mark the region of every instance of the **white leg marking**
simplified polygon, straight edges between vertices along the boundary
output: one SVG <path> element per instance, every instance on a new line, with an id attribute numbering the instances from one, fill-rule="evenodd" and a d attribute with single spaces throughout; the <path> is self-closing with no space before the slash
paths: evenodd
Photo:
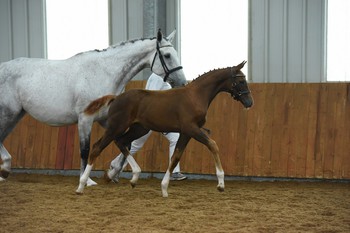
<path id="1" fill-rule="evenodd" d="M 222 170 L 218 170 L 220 169 L 216 168 L 216 172 L 218 180 L 218 184 L 217 189 L 220 191 L 224 191 L 224 186 L 225 188 L 224 181 L 224 171 Z"/>
<path id="2" fill-rule="evenodd" d="M 132 169 L 133 176 L 130 182 L 133 187 L 135 186 L 138 180 L 140 172 L 141 172 L 141 170 L 139 166 L 133 157 L 134 156 L 128 155 L 127 158 L 127 160 L 130 165 Z"/>
<path id="3" fill-rule="evenodd" d="M 82 194 L 85 186 L 87 184 L 87 180 L 88 180 L 93 165 L 88 164 L 85 169 L 84 173 L 81 175 L 78 189 L 76 191 L 77 194 Z"/>
<path id="4" fill-rule="evenodd" d="M 98 184 L 96 182 L 89 177 L 88 176 L 87 185 L 88 186 L 95 186 Z"/>
<path id="5" fill-rule="evenodd" d="M 168 191 L 167 191 L 170 179 L 170 173 L 169 169 L 168 169 L 165 174 L 163 178 L 161 183 L 162 195 L 164 197 L 168 197 Z"/>

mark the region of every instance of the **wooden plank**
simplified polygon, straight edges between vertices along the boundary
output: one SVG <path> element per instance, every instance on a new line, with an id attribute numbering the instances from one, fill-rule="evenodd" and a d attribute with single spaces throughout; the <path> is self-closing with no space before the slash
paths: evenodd
<path id="1" fill-rule="evenodd" d="M 35 129 L 33 129 L 35 132 L 35 137 L 33 141 L 33 153 L 32 168 L 38 168 L 42 167 L 40 163 L 42 154 L 40 153 L 42 152 L 43 140 L 44 129 L 45 125 L 44 124 L 37 121 L 35 121 Z"/>
<path id="2" fill-rule="evenodd" d="M 315 148 L 316 139 L 317 127 L 317 120 L 318 114 L 317 116 L 318 106 L 318 100 L 320 89 L 320 85 L 318 84 L 310 84 L 308 85 L 309 89 L 309 101 L 308 99 L 309 105 L 308 113 L 307 126 L 307 133 L 306 156 L 306 163 L 305 176 L 306 178 L 310 178 L 315 177 L 315 157 L 316 153 Z"/>
<path id="3" fill-rule="evenodd" d="M 43 168 L 42 169 L 49 167 L 49 162 L 48 164 L 50 154 L 51 142 L 52 127 L 45 125 L 43 131 L 42 148 L 40 152 L 40 161 L 39 168 Z"/>
<path id="4" fill-rule="evenodd" d="M 320 86 L 320 90 L 318 98 L 317 125 L 316 131 L 315 152 L 315 177 L 318 178 L 323 178 L 323 168 L 324 160 L 325 146 L 327 139 L 327 116 L 328 110 L 327 106 L 328 90 L 328 85 L 324 84 Z"/>
<path id="5" fill-rule="evenodd" d="M 270 164 L 271 170 L 270 169 L 271 175 L 281 177 L 285 174 L 281 170 L 281 166 L 280 161 L 281 157 L 282 137 L 283 130 L 284 126 L 284 104 L 283 100 L 285 91 L 285 85 L 281 83 L 279 84 L 274 84 L 275 88 L 274 95 L 272 96 L 273 112 L 271 131 L 272 136 L 271 141 L 271 153 L 270 158 L 271 166 Z"/>
<path id="6" fill-rule="evenodd" d="M 252 108 L 248 111 L 247 116 L 247 135 L 245 143 L 245 148 L 244 169 L 244 175 L 247 176 L 253 174 L 254 168 L 254 158 L 255 154 L 254 153 L 255 137 L 259 137 L 258 136 L 256 132 L 256 128 L 258 123 L 257 118 L 258 110 L 256 106 L 260 104 L 259 96 L 260 95 L 256 93 L 261 93 L 262 85 L 258 84 L 251 84 L 250 87 L 253 96 L 254 102 L 254 104 Z"/>
<path id="7" fill-rule="evenodd" d="M 327 133 L 325 140 L 326 140 L 325 145 L 323 165 L 323 177 L 326 178 L 333 178 L 333 167 L 335 146 L 336 130 L 336 120 L 337 108 L 336 102 L 338 101 L 337 92 L 338 88 L 340 87 L 336 84 L 335 84 L 328 85 L 327 112 L 325 129 Z"/>
<path id="8" fill-rule="evenodd" d="M 284 91 L 285 89 L 284 95 L 282 100 L 283 104 L 282 103 L 283 109 L 283 115 L 280 117 L 283 117 L 283 126 L 280 130 L 282 131 L 281 144 L 280 157 L 279 162 L 281 170 L 281 176 L 284 177 L 288 177 L 288 165 L 289 159 L 290 135 L 290 131 L 293 129 L 290 127 L 291 123 L 290 114 L 290 110 L 292 102 L 292 94 L 295 87 L 294 84 L 284 84 Z"/>
<path id="9" fill-rule="evenodd" d="M 276 86 L 272 84 L 268 84 L 267 86 L 266 84 L 265 96 L 264 94 L 265 102 L 264 113 L 265 119 L 263 125 L 263 129 L 261 137 L 262 137 L 262 146 L 261 153 L 262 157 L 261 162 L 261 175 L 264 176 L 270 176 L 272 175 L 271 170 L 271 157 L 272 157 L 271 153 L 273 132 L 272 130 L 274 114 L 274 105 L 271 97 L 274 97 L 276 92 Z"/>
<path id="10" fill-rule="evenodd" d="M 344 128 L 345 136 L 343 139 L 344 149 L 342 155 L 342 163 L 341 174 L 342 174 L 341 178 L 345 179 L 349 179 L 350 177 L 350 158 L 349 154 L 350 148 L 350 102 L 350 83 L 346 83 L 346 88 L 345 115 L 345 119 L 346 119 Z"/>
<path id="11" fill-rule="evenodd" d="M 76 132 L 74 136 L 74 147 L 72 161 L 72 169 L 80 169 L 81 157 L 80 152 L 80 148 L 79 133 L 77 129 L 76 128 Z M 91 143 L 93 143 L 92 140 Z"/>
<path id="12" fill-rule="evenodd" d="M 306 171 L 306 159 L 307 147 L 305 146 L 308 139 L 307 136 L 307 127 L 305 127 L 305 123 L 307 123 L 308 117 L 309 105 L 309 101 L 308 85 L 300 84 L 296 84 L 297 88 L 293 94 L 294 101 L 292 111 L 293 119 L 294 126 L 292 132 L 295 139 L 290 148 L 291 148 L 292 154 L 294 154 L 295 163 L 295 167 L 294 169 L 295 173 L 295 177 L 301 178 L 305 177 Z"/>
<path id="13" fill-rule="evenodd" d="M 63 168 L 66 169 L 72 169 L 72 165 L 74 148 L 74 139 L 76 130 L 76 126 L 74 125 L 72 125 L 67 127 L 66 142 L 65 141 L 66 145 L 64 155 L 64 163 Z"/>
<path id="14" fill-rule="evenodd" d="M 35 139 L 36 131 L 35 132 L 36 124 L 36 120 L 32 118 L 29 118 L 27 126 L 28 131 L 26 141 L 26 157 L 24 165 L 25 168 L 32 168 L 33 166 L 33 152 Z"/>
<path id="15" fill-rule="evenodd" d="M 289 140 L 288 141 L 288 145 L 287 174 L 288 177 L 296 177 L 296 154 L 295 147 L 297 146 L 296 142 L 297 138 L 295 131 L 291 129 L 296 129 L 298 117 L 295 113 L 296 106 L 295 101 L 295 100 L 297 96 L 298 88 L 296 83 L 292 83 L 292 88 L 293 95 L 289 96 L 290 100 L 288 108 L 288 136 Z"/>
<path id="16" fill-rule="evenodd" d="M 56 154 L 56 158 L 55 169 L 64 169 L 64 160 L 65 154 L 66 140 L 68 128 L 67 126 L 63 127 L 60 127 L 58 135 L 57 149 Z"/>
<path id="17" fill-rule="evenodd" d="M 345 143 L 349 143 L 350 136 L 347 139 L 346 131 L 342 130 L 346 127 L 346 122 L 349 122 L 349 118 L 346 118 L 346 109 L 348 106 L 346 105 L 347 99 L 347 89 L 345 85 L 336 84 L 336 92 L 335 94 L 337 99 L 335 103 L 334 122 L 335 132 L 334 143 L 334 147 L 333 174 L 332 178 L 337 179 L 342 178 L 341 168 L 343 162 L 343 158 L 346 153 Z"/>
<path id="18" fill-rule="evenodd" d="M 18 148 L 17 155 L 18 160 L 21 165 L 20 168 L 24 168 L 26 159 L 30 156 L 30 153 L 28 153 L 27 139 L 28 135 L 28 129 L 29 131 L 28 125 L 30 122 L 31 117 L 27 115 L 24 118 L 20 123 L 20 137 L 19 139 L 20 143 L 20 147 Z"/>
<path id="19" fill-rule="evenodd" d="M 60 127 L 53 127 L 51 128 L 50 143 L 50 155 L 47 162 L 48 163 L 48 167 L 46 168 L 55 169 L 56 167 L 56 161 L 59 138 L 59 133 Z"/>
<path id="20" fill-rule="evenodd" d="M 253 109 L 255 114 L 255 118 L 256 122 L 254 132 L 256 134 L 254 138 L 253 151 L 253 161 L 252 174 L 250 175 L 257 176 L 261 176 L 262 174 L 262 168 L 261 168 L 263 157 L 263 135 L 266 119 L 265 113 L 264 115 L 260 113 L 264 113 L 267 100 L 266 99 L 266 93 L 268 89 L 268 85 L 263 85 L 259 88 L 260 89 L 255 91 L 254 95 L 255 101 L 255 105 Z"/>
<path id="21" fill-rule="evenodd" d="M 246 152 L 245 143 L 247 139 L 247 128 L 248 116 L 247 118 L 248 113 L 247 110 L 245 110 L 241 108 L 239 112 L 239 118 L 238 126 L 235 127 L 238 127 L 235 139 L 232 144 L 236 144 L 236 149 L 237 147 L 236 154 L 236 159 L 234 168 L 235 167 L 236 167 L 235 172 L 236 175 L 243 176 L 244 174 L 244 167 Z"/>

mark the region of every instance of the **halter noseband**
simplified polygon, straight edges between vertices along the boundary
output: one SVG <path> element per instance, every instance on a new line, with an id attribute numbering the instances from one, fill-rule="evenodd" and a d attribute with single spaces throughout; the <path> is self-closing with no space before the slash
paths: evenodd
<path id="1" fill-rule="evenodd" d="M 169 69 L 166 64 L 164 60 L 164 58 L 160 50 L 160 48 L 168 47 L 172 47 L 171 45 L 163 46 L 164 47 L 159 47 L 159 43 L 157 40 L 157 50 L 153 59 L 151 67 L 151 71 L 152 71 L 155 61 L 157 54 L 158 54 L 161 64 L 165 73 L 164 82 L 166 82 L 170 74 L 174 72 L 183 68 L 182 66 L 179 66 L 170 70 Z"/>
<path id="2" fill-rule="evenodd" d="M 236 83 L 236 80 L 234 80 L 238 77 L 246 77 L 243 75 L 238 75 L 234 72 L 233 71 L 231 66 L 231 70 L 233 81 L 232 86 L 231 95 L 234 99 L 238 101 L 240 100 L 242 95 L 251 93 L 250 92 L 250 90 L 241 90 L 241 88 L 239 88 L 243 85 L 240 83 Z"/>

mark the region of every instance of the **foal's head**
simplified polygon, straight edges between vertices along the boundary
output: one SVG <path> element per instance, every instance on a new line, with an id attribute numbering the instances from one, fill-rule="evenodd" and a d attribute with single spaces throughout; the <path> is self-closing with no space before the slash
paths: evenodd
<path id="1" fill-rule="evenodd" d="M 231 67 L 231 76 L 229 80 L 228 82 L 227 80 L 227 85 L 229 85 L 228 90 L 230 91 L 228 91 L 235 100 L 239 101 L 243 104 L 245 108 L 250 108 L 253 104 L 253 98 L 252 98 L 250 90 L 247 83 L 245 74 L 240 70 L 244 67 L 246 61 L 244 61 L 237 66 Z"/>

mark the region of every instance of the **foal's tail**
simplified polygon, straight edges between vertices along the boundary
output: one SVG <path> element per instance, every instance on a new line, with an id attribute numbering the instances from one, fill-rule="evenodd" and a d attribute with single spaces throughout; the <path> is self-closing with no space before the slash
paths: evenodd
<path id="1" fill-rule="evenodd" d="M 95 115 L 103 112 L 107 112 L 109 108 L 110 105 L 116 97 L 115 95 L 107 95 L 93 101 L 85 108 L 84 113 L 87 115 Z"/>

